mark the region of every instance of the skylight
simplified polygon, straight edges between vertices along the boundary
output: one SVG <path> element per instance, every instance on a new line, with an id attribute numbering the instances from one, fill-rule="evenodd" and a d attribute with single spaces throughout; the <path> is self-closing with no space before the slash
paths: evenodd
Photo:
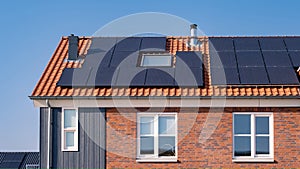
<path id="1" fill-rule="evenodd" d="M 139 66 L 146 67 L 171 67 L 172 65 L 172 55 L 170 54 L 143 54 L 142 56 L 141 65 Z"/>

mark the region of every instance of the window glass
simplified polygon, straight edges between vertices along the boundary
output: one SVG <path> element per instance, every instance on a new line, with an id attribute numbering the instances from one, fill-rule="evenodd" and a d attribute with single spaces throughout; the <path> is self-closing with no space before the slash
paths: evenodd
<path id="1" fill-rule="evenodd" d="M 269 117 L 257 117 L 255 118 L 256 130 L 256 134 L 269 134 Z"/>
<path id="2" fill-rule="evenodd" d="M 66 132 L 66 147 L 73 147 L 74 145 L 74 132 Z"/>
<path id="3" fill-rule="evenodd" d="M 175 117 L 159 117 L 159 134 L 175 134 Z"/>
<path id="4" fill-rule="evenodd" d="M 172 64 L 171 65 L 172 56 L 170 55 L 143 55 L 141 66 L 171 66 Z"/>
<path id="5" fill-rule="evenodd" d="M 257 136 L 256 139 L 256 154 L 268 154 L 270 153 L 269 148 L 269 137 L 267 136 Z"/>
<path id="6" fill-rule="evenodd" d="M 251 130 L 251 125 L 250 121 L 251 119 L 251 115 L 237 114 L 235 115 L 234 116 L 234 134 L 250 134 Z"/>
<path id="7" fill-rule="evenodd" d="M 76 110 L 72 109 L 65 109 L 64 112 L 64 126 L 65 128 L 72 127 L 76 127 Z"/>
<path id="8" fill-rule="evenodd" d="M 140 139 L 140 154 L 154 154 L 154 137 L 144 137 L 143 135 Z"/>
<path id="9" fill-rule="evenodd" d="M 175 148 L 175 136 L 159 136 L 159 156 L 174 156 L 176 155 Z"/>
<path id="10" fill-rule="evenodd" d="M 140 120 L 140 131 L 141 135 L 149 134 L 153 134 L 154 132 L 154 117 L 141 117 Z"/>
<path id="11" fill-rule="evenodd" d="M 234 139 L 234 155 L 237 156 L 251 156 L 251 137 L 249 136 L 235 136 Z"/>

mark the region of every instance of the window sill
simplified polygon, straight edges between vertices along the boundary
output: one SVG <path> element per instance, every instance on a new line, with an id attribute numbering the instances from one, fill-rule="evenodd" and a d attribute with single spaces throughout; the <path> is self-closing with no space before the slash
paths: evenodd
<path id="1" fill-rule="evenodd" d="M 233 158 L 232 161 L 235 162 L 274 162 L 274 158 L 266 157 L 257 157 L 255 158 Z"/>
<path id="2" fill-rule="evenodd" d="M 146 162 L 144 163 L 149 162 L 160 162 L 173 163 L 178 162 L 177 158 L 138 158 L 137 157 L 136 162 L 142 163 Z"/>

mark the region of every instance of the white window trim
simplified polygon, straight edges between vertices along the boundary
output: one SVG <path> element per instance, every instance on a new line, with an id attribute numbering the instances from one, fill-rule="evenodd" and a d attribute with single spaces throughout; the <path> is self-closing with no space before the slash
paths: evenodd
<path id="1" fill-rule="evenodd" d="M 178 127 L 177 113 L 175 112 L 164 112 L 142 113 L 138 112 L 137 115 L 137 157 L 136 161 L 139 162 L 177 162 L 178 152 L 178 148 L 177 143 L 178 145 L 177 138 L 178 140 L 177 125 Z M 158 130 L 159 132 L 158 125 L 158 117 L 160 116 L 168 116 L 175 117 L 175 156 L 166 156 L 160 157 L 158 154 L 158 148 L 159 150 L 158 143 Z M 156 118 L 154 120 L 154 155 L 141 155 L 140 152 L 140 117 L 145 117 L 147 116 Z"/>
<path id="2" fill-rule="evenodd" d="M 274 133 L 273 112 L 233 112 L 232 119 L 232 161 L 235 162 L 274 162 Z M 251 126 L 251 156 L 234 156 L 234 135 L 235 137 L 234 130 L 234 115 L 238 115 L 236 114 L 246 114 L 251 115 L 251 122 L 250 120 Z M 268 116 L 269 118 L 269 146 L 270 154 L 266 155 L 255 155 L 255 129 L 255 117 L 259 117 L 260 116 L 264 116 L 264 117 Z"/>
<path id="3" fill-rule="evenodd" d="M 141 67 L 172 67 L 173 65 L 173 55 L 168 53 L 143 53 L 141 56 L 140 68 Z M 154 57 L 157 56 L 155 57 L 160 56 L 169 56 L 170 58 L 170 64 L 168 65 L 144 65 L 144 60 L 145 56 L 151 56 L 149 57 L 154 56 Z"/>
<path id="4" fill-rule="evenodd" d="M 64 151 L 78 151 L 78 108 L 76 107 L 77 108 L 71 107 L 64 107 L 63 109 L 62 107 L 61 124 L 61 150 Z M 71 109 L 76 111 L 76 126 L 71 128 L 64 128 L 64 111 L 67 109 Z M 65 137 L 65 133 L 68 131 L 74 131 L 74 146 L 72 147 L 68 147 L 68 149 L 65 145 L 66 143 Z"/>

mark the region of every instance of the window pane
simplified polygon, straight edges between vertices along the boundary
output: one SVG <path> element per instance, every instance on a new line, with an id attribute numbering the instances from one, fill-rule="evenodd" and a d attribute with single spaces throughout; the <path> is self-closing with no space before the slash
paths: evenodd
<path id="1" fill-rule="evenodd" d="M 154 132 L 154 124 L 153 126 L 154 122 L 153 124 L 154 120 L 154 117 L 141 117 L 140 120 L 140 133 L 141 135 L 146 134 L 153 134 Z"/>
<path id="2" fill-rule="evenodd" d="M 175 117 L 159 117 L 159 134 L 175 134 Z"/>
<path id="3" fill-rule="evenodd" d="M 263 136 L 257 136 L 256 139 L 256 154 L 267 154 L 271 153 L 269 151 L 269 137 Z"/>
<path id="4" fill-rule="evenodd" d="M 143 61 L 141 66 L 171 66 L 171 55 L 144 55 L 143 57 Z"/>
<path id="5" fill-rule="evenodd" d="M 140 140 L 140 154 L 154 154 L 154 137 L 141 137 Z"/>
<path id="6" fill-rule="evenodd" d="M 237 114 L 235 115 L 234 116 L 234 134 L 250 134 L 250 127 L 251 127 L 250 125 L 251 115 Z"/>
<path id="7" fill-rule="evenodd" d="M 250 136 L 235 136 L 234 139 L 234 156 L 251 156 L 251 140 Z"/>
<path id="8" fill-rule="evenodd" d="M 257 117 L 255 118 L 256 130 L 256 134 L 269 134 L 269 117 Z"/>
<path id="9" fill-rule="evenodd" d="M 64 126 L 65 128 L 72 127 L 76 127 L 76 110 L 72 109 L 65 109 L 64 112 Z"/>
<path id="10" fill-rule="evenodd" d="M 74 132 L 66 132 L 65 138 L 66 136 L 65 140 L 66 139 L 65 143 L 66 141 L 66 147 L 73 147 L 74 145 Z"/>
<path id="11" fill-rule="evenodd" d="M 176 152 L 175 151 L 175 137 L 173 136 L 160 136 L 159 139 L 159 156 L 175 156 Z"/>

